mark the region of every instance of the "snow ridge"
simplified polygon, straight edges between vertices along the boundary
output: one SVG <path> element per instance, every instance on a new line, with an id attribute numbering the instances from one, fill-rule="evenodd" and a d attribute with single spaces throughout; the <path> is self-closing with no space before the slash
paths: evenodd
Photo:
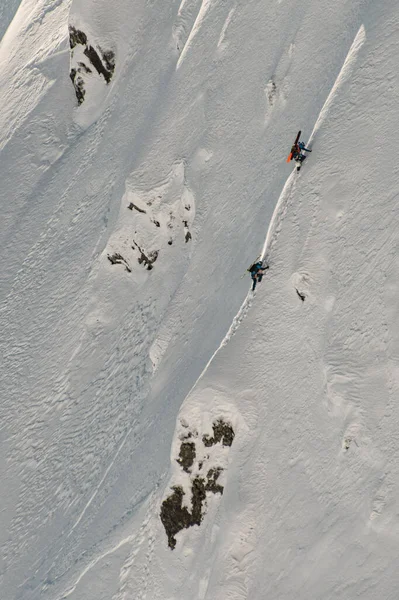
<path id="1" fill-rule="evenodd" d="M 361 48 L 366 40 L 366 33 L 363 23 L 359 29 L 349 50 L 342 67 L 326 100 L 315 124 L 312 132 L 309 138 L 308 143 L 310 148 L 312 147 L 312 143 L 317 132 L 322 126 L 326 119 L 331 106 L 340 88 L 344 86 L 349 79 L 356 65 L 357 58 Z"/>

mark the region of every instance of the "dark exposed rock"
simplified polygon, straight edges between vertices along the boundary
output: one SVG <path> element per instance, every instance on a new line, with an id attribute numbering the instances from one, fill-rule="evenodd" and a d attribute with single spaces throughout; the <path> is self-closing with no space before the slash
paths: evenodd
<path id="1" fill-rule="evenodd" d="M 107 83 L 111 81 L 114 69 L 114 66 L 112 70 L 113 71 L 109 71 L 107 67 L 103 63 L 99 55 L 95 49 L 91 45 L 87 45 L 83 53 L 87 56 L 91 63 L 100 75 L 102 75 Z"/>
<path id="2" fill-rule="evenodd" d="M 196 477 L 192 483 L 192 509 L 190 514 L 187 508 L 182 506 L 183 502 L 184 491 L 181 486 L 172 486 L 173 494 L 162 503 L 160 517 L 165 529 L 168 539 L 168 544 L 171 549 L 174 549 L 176 545 L 175 535 L 184 528 L 196 525 L 200 525 L 203 517 L 202 511 L 203 503 L 206 497 L 206 491 L 217 493 L 223 493 L 223 487 L 215 483 L 220 473 L 221 469 L 212 469 L 207 473 L 211 475 L 206 482 L 202 477 Z"/>
<path id="3" fill-rule="evenodd" d="M 141 213 L 147 214 L 145 213 L 147 212 L 143 209 L 142 209 L 136 205 L 132 202 L 130 202 L 130 204 L 128 206 L 129 209 L 132 210 L 134 209 Z"/>
<path id="4" fill-rule="evenodd" d="M 87 44 L 87 37 L 85 33 L 79 30 L 78 30 L 72 26 L 69 27 L 70 44 L 70 48 L 72 49 L 77 45 L 79 44 L 83 45 Z"/>
<path id="5" fill-rule="evenodd" d="M 81 68 L 83 72 L 88 73 L 92 73 L 92 70 L 88 67 L 82 62 L 78 62 L 78 66 Z"/>
<path id="6" fill-rule="evenodd" d="M 300 292 L 299 290 L 295 288 L 296 290 L 296 292 L 298 296 L 301 300 L 303 302 L 304 302 L 306 297 L 304 293 Z"/>
<path id="7" fill-rule="evenodd" d="M 203 478 L 197 477 L 193 480 L 192 487 L 192 525 L 200 525 L 202 520 L 202 504 L 206 497 L 206 489 L 205 484 Z"/>
<path id="8" fill-rule="evenodd" d="M 182 467 L 185 472 L 189 473 L 190 469 L 194 462 L 196 456 L 195 443 L 193 442 L 183 442 L 180 447 L 179 457 L 177 461 Z"/>
<path id="9" fill-rule="evenodd" d="M 188 222 L 187 220 L 183 220 L 183 224 L 185 229 L 185 242 L 187 243 L 192 237 L 190 232 L 188 228 Z"/>
<path id="10" fill-rule="evenodd" d="M 103 60 L 105 63 L 107 69 L 111 76 L 111 78 L 113 74 L 115 69 L 115 56 L 114 52 L 110 50 L 108 51 L 103 51 L 101 50 Z"/>
<path id="11" fill-rule="evenodd" d="M 133 241 L 134 246 L 132 246 L 133 250 L 136 246 L 140 253 L 140 257 L 138 259 L 139 264 L 145 264 L 143 265 L 147 267 L 147 270 L 152 270 L 153 268 L 153 263 L 157 260 L 159 252 L 158 250 L 153 250 L 155 251 L 149 252 L 147 256 L 137 243 Z"/>
<path id="12" fill-rule="evenodd" d="M 93 46 L 88 43 L 87 35 L 82 31 L 70 25 L 69 30 L 71 54 L 73 57 L 73 51 L 76 46 L 81 45 L 85 47 L 83 52 L 93 67 L 95 68 L 99 75 L 103 76 L 107 84 L 111 81 L 115 68 L 115 53 L 111 50 L 103 51 L 99 47 L 97 51 Z M 84 79 L 77 73 L 86 74 L 91 74 L 93 70 L 84 62 L 78 62 L 77 67 L 72 68 L 70 75 L 74 85 L 79 105 L 83 102 L 85 94 L 84 85 Z"/>
<path id="13" fill-rule="evenodd" d="M 203 511 L 207 493 L 223 495 L 224 487 L 217 482 L 223 470 L 222 467 L 215 466 L 208 469 L 206 476 L 197 475 L 190 479 L 190 487 L 187 493 L 191 493 L 191 510 L 184 501 L 185 493 L 182 486 L 171 486 L 172 494 L 165 499 L 161 506 L 160 517 L 167 535 L 169 548 L 174 549 L 176 545 L 176 534 L 183 529 L 196 525 L 200 525 L 204 515 Z M 196 431 L 191 430 L 180 435 L 181 444 L 178 458 L 176 459 L 186 473 L 191 473 L 191 469 L 196 459 L 196 453 L 195 438 L 199 437 Z M 213 423 L 213 436 L 205 435 L 201 438 L 206 447 L 220 442 L 225 446 L 231 446 L 235 435 L 231 425 L 220 418 Z M 198 464 L 198 470 L 202 469 L 205 461 L 210 459 L 210 455 L 202 456 Z M 184 428 L 189 426 L 182 421 Z"/>
<path id="14" fill-rule="evenodd" d="M 231 446 L 235 435 L 232 426 L 220 419 L 213 424 L 213 436 L 204 435 L 202 439 L 204 445 L 208 447 L 214 445 L 219 442 L 222 442 L 222 445 L 227 446 Z"/>
<path id="15" fill-rule="evenodd" d="M 186 507 L 182 507 L 184 492 L 181 486 L 175 486 L 171 489 L 175 492 L 162 503 L 160 517 L 165 529 L 168 539 L 168 544 L 171 549 L 174 549 L 176 545 L 175 535 L 184 528 L 187 528 L 194 524 L 192 521 L 192 516 Z"/>
<path id="16" fill-rule="evenodd" d="M 218 468 L 211 468 L 207 474 L 207 478 L 206 491 L 210 491 L 210 492 L 223 494 L 223 486 L 216 484 L 222 470 L 219 466 Z"/>
<path id="17" fill-rule="evenodd" d="M 131 269 L 128 265 L 127 261 L 118 253 L 114 253 L 113 255 L 107 255 L 108 259 L 111 263 L 112 264 L 123 264 L 128 272 L 131 273 Z"/>
<path id="18" fill-rule="evenodd" d="M 75 92 L 78 102 L 79 105 L 83 102 L 85 95 L 86 92 L 84 88 L 84 82 L 81 76 L 77 73 L 76 69 L 72 68 L 70 73 L 70 77 L 74 86 L 75 90 Z"/>
<path id="19" fill-rule="evenodd" d="M 190 431 L 189 430 L 186 434 L 182 434 L 180 437 L 181 440 L 184 440 L 189 439 L 193 437 L 193 433 Z M 182 424 L 184 428 L 186 426 Z"/>

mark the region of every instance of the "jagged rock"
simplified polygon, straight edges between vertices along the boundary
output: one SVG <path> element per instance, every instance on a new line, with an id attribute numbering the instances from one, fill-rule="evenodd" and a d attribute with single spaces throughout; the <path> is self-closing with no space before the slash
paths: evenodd
<path id="1" fill-rule="evenodd" d="M 103 76 L 107 84 L 111 81 L 115 66 L 113 66 L 112 71 L 108 70 L 107 66 L 104 66 L 103 62 L 102 62 L 100 57 L 96 50 L 91 46 L 87 45 L 84 51 L 85 56 L 87 56 L 91 63 L 99 74 Z"/>
<path id="2" fill-rule="evenodd" d="M 88 67 L 82 62 L 78 62 L 78 66 L 85 72 L 88 73 L 92 73 L 92 70 Z"/>
<path id="3" fill-rule="evenodd" d="M 190 232 L 188 228 L 188 222 L 187 220 L 183 220 L 183 222 L 185 233 L 185 242 L 187 243 L 188 241 L 192 239 L 191 233 Z"/>
<path id="4" fill-rule="evenodd" d="M 123 257 L 123 256 L 118 253 L 114 253 L 113 255 L 107 255 L 108 260 L 113 264 L 123 264 L 128 272 L 131 273 L 131 269 L 128 264 L 126 260 Z"/>
<path id="5" fill-rule="evenodd" d="M 180 447 L 179 457 L 177 461 L 182 467 L 185 472 L 189 473 L 192 466 L 194 462 L 196 456 L 195 443 L 193 442 L 183 442 Z"/>
<path id="6" fill-rule="evenodd" d="M 76 65 L 71 68 L 70 75 L 72 81 L 74 85 L 76 95 L 79 105 L 83 102 L 86 93 L 84 75 L 91 76 L 93 72 L 89 64 L 96 70 L 98 74 L 102 76 L 107 84 L 111 81 L 115 68 L 115 53 L 111 50 L 104 51 L 99 48 L 95 49 L 88 41 L 87 35 L 82 31 L 70 25 L 69 30 L 71 54 L 71 61 L 73 58 L 75 49 L 79 46 L 84 46 L 83 55 L 87 57 L 87 63 L 79 60 Z"/>
<path id="7" fill-rule="evenodd" d="M 130 202 L 129 206 L 128 204 L 128 209 L 132 210 L 134 209 L 141 213 L 147 214 L 145 213 L 147 212 L 143 209 L 142 209 L 136 205 L 132 202 Z"/>
<path id="8" fill-rule="evenodd" d="M 192 482 L 192 508 L 191 513 L 183 504 L 184 491 L 181 486 L 172 486 L 173 494 L 164 500 L 161 507 L 160 517 L 165 529 L 168 539 L 168 544 L 171 549 L 174 549 L 176 545 L 176 534 L 184 528 L 188 528 L 195 525 L 200 525 L 202 521 L 203 515 L 202 511 L 203 503 L 206 497 L 206 491 L 223 494 L 223 487 L 215 483 L 220 474 L 221 469 L 211 469 L 208 473 L 207 481 L 200 477 L 196 477 Z"/>
<path id="9" fill-rule="evenodd" d="M 79 30 L 78 30 L 72 26 L 69 26 L 70 46 L 72 50 L 75 46 L 79 44 L 83 45 L 87 44 L 87 37 L 85 33 Z"/>
<path id="10" fill-rule="evenodd" d="M 211 438 L 209 435 L 204 435 L 202 439 L 205 446 L 209 447 L 221 441 L 223 446 L 231 446 L 235 436 L 234 431 L 231 425 L 223 421 L 223 419 L 220 419 L 213 424 L 213 430 L 214 434 Z"/>
<path id="11" fill-rule="evenodd" d="M 304 293 L 300 292 L 299 290 L 295 288 L 296 290 L 296 292 L 298 296 L 301 300 L 303 302 L 304 302 L 306 297 Z"/>
<path id="12" fill-rule="evenodd" d="M 206 491 L 210 491 L 210 492 L 223 494 L 223 486 L 216 483 L 223 469 L 220 467 L 216 468 L 211 468 L 207 474 L 207 478 Z"/>
<path id="13" fill-rule="evenodd" d="M 103 60 L 105 63 L 107 70 L 111 75 L 111 78 L 114 72 L 115 68 L 115 56 L 114 52 L 110 50 L 108 51 L 103 51 L 100 49 L 102 56 Z"/>
<path id="14" fill-rule="evenodd" d="M 77 73 L 76 69 L 71 69 L 70 76 L 71 79 L 74 86 L 76 95 L 78 102 L 79 105 L 83 102 L 85 95 L 86 92 L 84 88 L 84 82 L 81 76 Z"/>
<path id="15" fill-rule="evenodd" d="M 134 246 L 132 246 L 132 248 L 136 247 L 139 251 L 140 252 L 140 256 L 138 259 L 139 264 L 144 264 L 147 268 L 147 270 L 152 270 L 153 266 L 153 263 L 157 260 L 159 252 L 158 250 L 153 250 L 155 251 L 149 252 L 147 256 L 137 243 L 133 241 Z"/>

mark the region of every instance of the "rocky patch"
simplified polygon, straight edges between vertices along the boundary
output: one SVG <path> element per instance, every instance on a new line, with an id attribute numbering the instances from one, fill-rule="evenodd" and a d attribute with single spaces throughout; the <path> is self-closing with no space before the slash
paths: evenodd
<path id="1" fill-rule="evenodd" d="M 154 264 L 158 257 L 159 251 L 157 250 L 152 251 L 147 254 L 141 248 L 134 240 L 132 248 L 135 249 L 135 248 L 139 251 L 140 255 L 138 259 L 138 263 L 144 265 L 147 269 L 148 270 L 152 270 Z"/>
<path id="2" fill-rule="evenodd" d="M 130 210 L 134 210 L 133 209 L 138 211 L 139 212 L 143 214 L 146 214 L 146 210 L 142 209 L 134 204 L 133 202 L 130 202 L 128 206 L 129 211 Z"/>
<path id="3" fill-rule="evenodd" d="M 71 68 L 70 77 L 75 88 L 75 92 L 79 106 L 83 102 L 85 97 L 86 91 L 84 85 L 84 80 L 79 73 L 81 72 L 74 68 Z"/>
<path id="4" fill-rule="evenodd" d="M 208 448 L 218 446 L 230 447 L 234 439 L 234 432 L 232 426 L 221 418 L 212 424 L 213 436 L 206 434 L 201 437 L 195 429 L 186 430 L 180 436 L 180 444 L 179 453 L 175 460 L 180 466 L 185 478 L 185 483 L 172 485 L 170 489 L 172 493 L 162 502 L 160 513 L 160 517 L 166 532 L 169 548 L 174 549 L 176 545 L 176 536 L 182 529 L 186 529 L 195 525 L 200 525 L 205 515 L 207 503 L 207 494 L 223 494 L 224 487 L 218 481 L 224 469 L 220 464 L 221 457 L 219 449 L 213 457 Z M 191 498 L 191 506 L 187 508 L 186 494 Z M 206 475 L 199 473 L 205 467 Z M 186 424 L 181 423 L 183 427 L 187 428 Z"/>
<path id="5" fill-rule="evenodd" d="M 204 435 L 202 439 L 205 446 L 208 447 L 212 446 L 220 442 L 225 446 L 231 446 L 234 439 L 234 432 L 230 424 L 226 423 L 222 418 L 213 424 L 213 429 L 214 435 L 212 436 Z"/>
<path id="6" fill-rule="evenodd" d="M 133 270 L 137 264 L 149 271 L 157 267 L 160 256 L 166 265 L 169 260 L 184 260 L 184 256 L 191 251 L 191 243 L 193 239 L 192 226 L 195 216 L 195 198 L 187 181 L 184 161 L 174 165 L 171 171 L 165 179 L 153 187 L 143 188 L 140 177 L 135 185 L 130 183 L 123 201 L 124 205 L 120 218 L 120 227 L 107 249 L 109 255 L 122 254 Z"/>
<path id="7" fill-rule="evenodd" d="M 189 221 L 185 220 L 183 222 L 184 227 L 185 239 L 185 243 L 186 243 L 192 239 L 192 236 L 189 230 L 188 222 Z"/>
<path id="8" fill-rule="evenodd" d="M 131 273 L 131 269 L 126 261 L 121 254 L 117 253 L 111 254 L 113 255 L 108 254 L 107 257 L 111 264 L 123 264 L 127 272 Z"/>
<path id="9" fill-rule="evenodd" d="M 71 54 L 71 64 L 70 77 L 74 86 L 79 106 L 83 102 L 86 96 L 87 88 L 87 84 L 96 77 L 102 78 L 106 84 L 110 84 L 115 68 L 115 53 L 111 50 L 103 50 L 97 45 L 96 47 L 88 41 L 87 35 L 82 31 L 70 25 L 69 30 L 69 34 Z"/>
<path id="10" fill-rule="evenodd" d="M 296 287 L 295 290 L 296 288 L 296 292 L 301 301 L 304 302 L 306 297 L 304 293 L 299 291 Z"/>
<path id="11" fill-rule="evenodd" d="M 176 534 L 184 528 L 188 528 L 192 526 L 201 524 L 203 517 L 203 507 L 206 497 L 206 492 L 218 493 L 223 494 L 223 487 L 215 483 L 220 474 L 221 470 L 209 470 L 210 475 L 206 480 L 197 476 L 192 482 L 192 490 L 191 513 L 183 504 L 183 498 L 185 494 L 181 486 L 174 486 L 172 489 L 174 493 L 163 502 L 161 509 L 160 517 L 165 529 L 168 539 L 168 544 L 171 549 L 174 549 L 176 545 Z"/>
<path id="12" fill-rule="evenodd" d="M 180 447 L 179 457 L 177 461 L 182 467 L 185 472 L 189 473 L 192 466 L 196 457 L 195 444 L 194 442 L 183 442 Z"/>

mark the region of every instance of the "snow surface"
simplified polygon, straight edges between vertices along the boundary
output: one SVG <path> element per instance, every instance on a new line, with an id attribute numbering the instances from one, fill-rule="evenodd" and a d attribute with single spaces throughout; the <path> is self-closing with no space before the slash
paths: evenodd
<path id="1" fill-rule="evenodd" d="M 399 348 L 397 199 L 399 194 L 399 169 L 395 153 L 398 117 L 399 7 L 395 1 L 347 0 L 251 0 L 242 3 L 219 0 L 71 0 L 27 0 L 2 3 L 0 55 L 0 166 L 2 267 L 0 277 L 1 435 L 0 598 L 7 600 L 216 600 L 396 598 L 398 586 L 399 498 L 398 427 Z M 177 533 L 175 550 L 171 550 L 159 515 L 174 485 L 185 490 L 184 505 L 190 509 L 193 478 L 210 469 L 219 469 L 223 494 L 207 492 L 202 523 Z M 68 26 L 84 30 L 92 46 L 115 52 L 116 66 L 111 83 L 88 77 L 85 101 L 78 107 L 71 79 Z M 284 161 L 298 128 L 314 149 L 298 175 Z M 262 251 L 271 268 L 253 296 L 244 269 Z M 231 446 L 204 443 L 218 419 L 231 424 L 236 435 Z M 176 461 L 184 439 L 191 440 L 197 452 L 189 473 Z M 155 261 L 148 271 L 141 253 Z M 122 256 L 116 265 L 107 257 Z"/>

